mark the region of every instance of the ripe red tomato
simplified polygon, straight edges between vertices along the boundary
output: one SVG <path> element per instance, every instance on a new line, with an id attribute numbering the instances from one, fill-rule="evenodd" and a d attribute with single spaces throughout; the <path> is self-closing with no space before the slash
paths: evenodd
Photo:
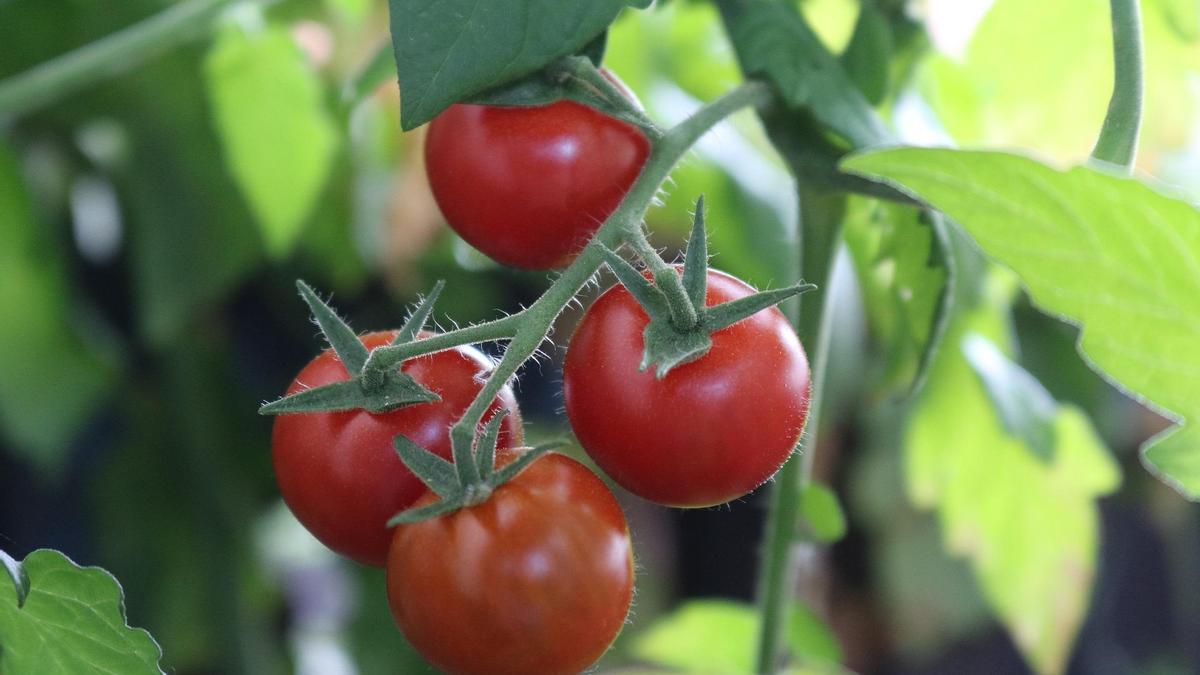
<path id="1" fill-rule="evenodd" d="M 416 501 L 426 488 L 403 464 L 394 449 L 393 438 L 400 433 L 446 459 L 452 458 L 449 429 L 460 418 L 482 386 L 480 379 L 492 366 L 483 354 L 467 346 L 406 361 L 400 368 L 441 397 L 441 401 L 416 404 L 378 415 L 362 410 L 284 415 L 275 418 L 272 444 L 275 473 L 283 498 L 299 521 L 326 546 L 361 563 L 384 566 L 392 533 L 386 526 L 387 520 Z M 349 374 L 335 353 L 330 348 L 315 357 L 297 376 L 286 393 L 349 379 Z M 511 412 L 502 425 L 500 447 L 518 446 L 524 438 L 516 400 L 507 385 L 490 407 L 485 420 L 502 407 Z M 385 345 L 393 340 L 395 332 L 374 332 L 360 338 L 369 349 Z"/>
<path id="2" fill-rule="evenodd" d="M 765 310 L 713 334 L 711 351 L 697 360 L 675 367 L 660 381 L 651 370 L 637 371 L 643 352 L 643 331 L 650 319 L 624 286 L 613 286 L 589 308 L 569 343 L 564 370 L 564 395 L 569 420 L 583 448 L 614 481 L 645 499 L 676 507 L 702 507 L 723 503 L 748 493 L 772 476 L 782 465 L 798 442 L 808 411 L 810 376 L 806 355 L 789 322 L 776 307 Z M 706 304 L 710 306 L 750 295 L 755 289 L 725 273 L 709 270 Z"/>
<path id="3" fill-rule="evenodd" d="M 597 476 L 581 464 L 563 455 L 547 454 L 496 490 L 487 501 L 445 516 L 396 528 L 387 565 L 387 594 L 394 618 L 412 645 L 433 664 L 447 673 L 493 675 L 573 674 L 581 672 L 600 657 L 620 632 L 631 604 L 634 578 L 630 537 L 624 514 L 611 492 Z M 416 503 L 420 506 L 437 500 L 431 492 Z M 499 463 L 507 463 L 516 453 L 503 453 Z"/>
<path id="4" fill-rule="evenodd" d="M 633 126 L 578 103 L 566 100 L 539 107 L 503 107 L 457 104 L 440 114 L 430 125 L 425 150 L 427 173 L 435 198 L 449 224 L 463 239 L 498 262 L 519 268 L 544 269 L 568 265 L 603 221 L 614 211 L 638 175 L 651 149 L 648 139 Z"/>

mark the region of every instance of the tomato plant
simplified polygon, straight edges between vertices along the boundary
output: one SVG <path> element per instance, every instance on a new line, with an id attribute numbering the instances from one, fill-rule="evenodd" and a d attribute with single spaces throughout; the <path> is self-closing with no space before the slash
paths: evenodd
<path id="1" fill-rule="evenodd" d="M 620 506 L 604 483 L 583 465 L 563 455 L 549 454 L 539 458 L 481 503 L 446 515 L 396 528 L 387 562 L 387 595 L 394 617 L 408 639 L 431 663 L 450 673 L 489 675 L 544 673 L 579 673 L 600 657 L 621 630 L 632 599 L 634 574 L 629 532 Z M 417 508 L 437 502 L 431 493 L 417 502 Z M 501 453 L 500 464 L 511 458 L 513 453 Z"/>
<path id="2" fill-rule="evenodd" d="M 643 351 L 643 333 L 650 318 L 624 285 L 610 288 L 587 310 L 569 344 L 564 369 L 564 396 L 571 425 L 587 453 L 620 485 L 644 498 L 671 506 L 698 507 L 723 503 L 748 493 L 775 473 L 791 453 L 799 439 L 807 415 L 810 381 L 807 357 L 789 322 L 777 308 L 768 309 L 712 334 L 712 347 L 703 357 L 672 369 L 663 379 L 640 367 Z M 755 290 L 727 273 L 709 270 L 706 303 L 710 306 L 750 296 Z"/>
<path id="3" fill-rule="evenodd" d="M 482 387 L 481 380 L 492 367 L 486 356 L 473 348 L 461 347 L 406 361 L 400 369 L 439 395 L 442 399 L 378 414 L 360 410 L 295 414 L 277 417 L 273 427 L 272 452 L 277 483 L 286 502 L 298 519 L 326 546 L 363 564 L 383 566 L 392 534 L 385 524 L 395 513 L 412 505 L 426 489 L 398 457 L 393 446 L 393 437 L 404 434 L 443 458 L 452 457 L 447 429 L 459 418 Z M 301 370 L 287 390 L 289 394 L 351 378 L 333 349 L 326 349 Z M 490 406 L 489 415 L 501 409 L 509 411 L 500 438 L 501 447 L 518 446 L 524 438 L 517 405 L 511 390 L 505 386 Z M 388 344 L 395 338 L 394 330 L 366 334 L 360 339 L 368 349 Z"/>
<path id="4" fill-rule="evenodd" d="M 457 104 L 440 114 L 430 125 L 425 148 L 426 166 L 431 187 L 446 220 L 462 238 L 496 261 L 516 267 L 536 269 L 560 267 L 568 263 L 618 205 L 643 166 L 649 152 L 650 142 L 637 128 L 576 102 L 565 100 L 542 106 L 512 107 Z"/>

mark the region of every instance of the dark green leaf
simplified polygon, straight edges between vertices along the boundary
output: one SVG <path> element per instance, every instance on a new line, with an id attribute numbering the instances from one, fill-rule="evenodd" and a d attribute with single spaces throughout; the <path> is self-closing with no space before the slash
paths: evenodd
<path id="1" fill-rule="evenodd" d="M 891 25 L 873 0 L 866 0 L 860 4 L 860 13 L 850 42 L 840 59 L 845 70 L 870 104 L 879 105 L 888 93 L 891 53 L 893 48 Z"/>
<path id="2" fill-rule="evenodd" d="M 705 307 L 706 299 L 708 263 L 707 233 L 705 229 L 704 206 L 704 196 L 702 194 L 696 204 L 692 230 L 687 247 L 682 279 L 683 284 L 692 303 L 698 310 Z"/>
<path id="3" fill-rule="evenodd" d="M 836 494 L 827 486 L 817 483 L 807 483 L 802 490 L 800 503 L 802 516 L 815 540 L 821 543 L 832 543 L 838 541 L 845 535 L 846 529 L 845 517 Z"/>
<path id="4" fill-rule="evenodd" d="M 438 280 L 427 296 L 423 298 L 404 323 L 391 344 L 396 345 L 406 343 L 415 339 L 424 327 L 433 311 L 436 302 L 445 287 L 445 280 Z"/>
<path id="5" fill-rule="evenodd" d="M 462 488 L 454 464 L 436 455 L 401 434 L 393 439 L 396 450 L 404 464 L 431 490 L 445 500 L 461 494 Z"/>
<path id="6" fill-rule="evenodd" d="M 960 345 L 966 358 L 980 379 L 989 398 L 1007 432 L 1020 439 L 1041 461 L 1052 462 L 1055 443 L 1055 423 L 1058 406 L 1051 394 L 1028 372 L 1012 361 L 989 340 L 977 334 L 968 334 Z"/>
<path id="7" fill-rule="evenodd" d="M 598 68 L 602 65 L 607 45 L 608 32 L 606 29 L 590 42 L 584 46 L 580 53 L 585 56 Z"/>
<path id="8" fill-rule="evenodd" d="M 776 0 L 746 0 L 733 9 L 724 7 L 732 39 L 744 70 L 749 75 L 763 76 L 772 81 L 789 107 L 809 109 L 819 121 L 845 138 L 855 147 L 875 146 L 889 137 L 888 131 L 833 55 L 827 50 L 799 12 L 795 3 Z"/>
<path id="9" fill-rule="evenodd" d="M 534 72 L 560 58 L 575 53 L 597 38 L 625 6 L 646 7 L 649 0 L 590 0 L 586 2 L 564 2 L 560 0 L 442 0 L 433 3 L 422 0 L 389 0 L 392 34 L 402 93 L 402 127 L 409 130 L 429 121 L 449 105 Z"/>
<path id="10" fill-rule="evenodd" d="M 323 334 L 342 362 L 348 373 L 353 376 L 360 373 L 369 355 L 368 350 L 348 324 L 303 281 L 297 280 L 296 285 L 301 297 L 309 307 L 315 320 Z"/>
<path id="11" fill-rule="evenodd" d="M 57 551 L 39 550 L 28 555 L 21 566 L 29 577 L 28 595 L 21 606 L 11 586 L 0 584 L 0 673 L 36 673 L 44 675 L 71 675 L 96 672 L 129 674 L 160 673 L 161 648 L 145 630 L 131 628 L 126 623 L 122 590 L 116 579 L 100 568 L 81 568 Z"/>

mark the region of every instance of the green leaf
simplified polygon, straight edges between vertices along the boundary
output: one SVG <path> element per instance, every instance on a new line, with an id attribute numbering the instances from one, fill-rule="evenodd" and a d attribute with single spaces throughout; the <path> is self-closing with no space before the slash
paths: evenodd
<path id="1" fill-rule="evenodd" d="M 963 339 L 962 348 L 968 362 L 979 377 L 990 400 L 1006 431 L 1023 442 L 1040 460 L 1048 462 L 1052 460 L 1055 443 L 1055 427 L 1058 410 L 1057 402 L 1038 380 L 1010 359 L 991 341 L 979 335 L 972 334 Z"/>
<path id="2" fill-rule="evenodd" d="M 960 144 L 996 147 L 1032 147 L 1054 159 L 1079 163 L 1089 155 L 1104 118 L 1113 82 L 1111 25 L 1109 3 L 1090 0 L 996 0 L 980 23 L 961 61 L 940 55 L 925 61 L 920 78 L 925 94 L 944 125 Z M 1200 66 L 1200 48 L 1172 25 L 1171 14 L 1158 8 L 1165 0 L 1142 2 L 1146 77 L 1142 148 L 1148 156 L 1185 145 L 1197 115 L 1197 100 L 1183 95 Z"/>
<path id="3" fill-rule="evenodd" d="M 692 673 L 717 674 L 754 673 L 753 653 L 760 620 L 755 608 L 747 604 L 723 600 L 694 600 L 685 603 L 633 639 L 632 655 L 639 660 Z M 793 615 L 788 634 L 789 647 L 797 660 L 806 665 L 830 666 L 840 661 L 840 649 L 831 632 L 815 614 L 798 604 Z M 817 672 L 831 672 L 827 667 Z"/>
<path id="4" fill-rule="evenodd" d="M 702 194 L 696 202 L 692 231 L 687 244 L 682 279 L 682 283 L 693 306 L 700 309 L 706 306 L 708 259 L 707 234 L 705 229 L 704 214 L 704 197 Z"/>
<path id="5" fill-rule="evenodd" d="M 1134 180 L 1082 167 L 1062 172 L 1013 154 L 929 149 L 897 149 L 853 157 L 842 166 L 905 188 L 957 220 L 989 255 L 1016 271 L 1038 307 L 1082 326 L 1079 348 L 1090 364 L 1137 398 L 1183 422 L 1200 419 L 1200 322 L 1200 212 L 1185 202 L 1166 196 Z M 1147 467 L 1190 498 L 1200 500 L 1200 433 L 1195 422 L 1152 439 L 1142 447 Z"/>
<path id="6" fill-rule="evenodd" d="M 320 80 L 285 30 L 273 27 L 252 35 L 230 25 L 221 31 L 206 60 L 205 73 L 215 119 L 230 170 L 239 183 L 260 226 L 267 250 L 273 257 L 283 257 L 291 252 L 328 176 L 339 136 L 324 103 Z"/>
<path id="7" fill-rule="evenodd" d="M 1051 462 L 1042 461 L 1019 439 L 1006 432 L 980 381 L 962 353 L 961 344 L 972 332 L 984 335 L 1003 348 L 1009 348 L 1007 314 L 1015 287 L 994 274 L 986 285 L 981 305 L 961 310 L 946 336 L 946 346 L 935 360 L 927 384 L 913 413 L 904 443 L 909 497 L 920 507 L 937 509 L 947 550 L 968 558 L 987 600 L 1035 671 L 1054 674 L 1063 671 L 1089 603 L 1098 552 L 1099 518 L 1095 497 L 1113 491 L 1121 479 L 1116 465 L 1083 412 L 1071 405 L 1061 405 L 1054 422 L 1056 443 Z"/>
<path id="8" fill-rule="evenodd" d="M 705 311 L 703 326 L 707 329 L 713 331 L 722 329 L 791 298 L 816 289 L 816 284 L 800 283 L 795 285 L 773 290 L 758 292 L 748 296 L 709 307 Z"/>
<path id="9" fill-rule="evenodd" d="M 850 200 L 845 225 L 844 236 L 855 265 L 874 339 L 883 347 L 885 353 L 883 379 L 885 386 L 912 391 L 918 386 L 936 347 L 950 307 L 948 280 L 951 260 L 944 252 L 947 245 L 938 234 L 936 216 L 924 218 L 918 209 L 893 203 L 855 197 Z"/>
<path id="10" fill-rule="evenodd" d="M 801 514 L 813 538 L 820 543 L 831 543 L 840 540 L 845 534 L 847 526 L 843 511 L 836 494 L 827 486 L 817 483 L 808 483 L 803 488 L 800 499 Z"/>
<path id="11" fill-rule="evenodd" d="M 0 584 L 0 672 L 74 675 L 78 673 L 102 672 L 127 674 L 160 673 L 161 648 L 146 631 L 129 627 L 126 623 L 122 590 L 115 578 L 100 568 L 81 568 L 57 551 L 39 549 L 26 557 L 22 565 L 30 583 L 28 597 L 20 607 L 12 585 Z"/>
<path id="12" fill-rule="evenodd" d="M 745 72 L 749 75 L 761 75 L 773 82 L 789 107 L 808 109 L 826 126 L 842 135 L 856 147 L 875 146 L 888 137 L 888 131 L 836 58 L 825 47 L 798 11 L 794 3 L 774 0 L 747 0 L 738 11 L 727 13 L 731 36 Z"/>
<path id="13" fill-rule="evenodd" d="M 53 237 L 54 229 L 36 223 L 16 158 L 0 144 L 0 243 L 0 354 L 0 426 L 14 451 L 38 468 L 51 472 L 61 467 L 71 440 L 102 402 L 113 385 L 115 370 L 112 360 L 98 351 L 96 343 L 83 340 L 71 305 L 72 291 Z"/>
<path id="14" fill-rule="evenodd" d="M 22 607 L 28 595 L 30 583 L 26 572 L 22 565 L 5 552 L 0 549 L 0 564 L 2 564 L 13 583 L 16 596 L 16 603 L 18 608 Z"/>
<path id="15" fill-rule="evenodd" d="M 416 339 L 427 323 L 437 301 L 445 287 L 445 280 L 438 280 L 425 298 L 421 299 L 417 306 L 408 317 L 394 339 L 391 345 L 397 345 L 406 343 Z"/>
<path id="16" fill-rule="evenodd" d="M 868 0 L 862 4 L 850 43 L 840 57 L 844 69 L 870 103 L 876 105 L 880 104 L 887 95 L 889 86 L 889 65 L 893 48 L 892 29 L 887 19 L 874 2 Z"/>
<path id="17" fill-rule="evenodd" d="M 650 0 L 594 0 L 567 2 L 560 0 L 443 0 L 433 3 L 420 0 L 389 0 L 394 49 L 402 92 L 402 127 L 407 130 L 428 122 L 449 105 L 531 73 L 564 56 L 575 54 L 598 37 L 625 6 L 647 7 Z"/>

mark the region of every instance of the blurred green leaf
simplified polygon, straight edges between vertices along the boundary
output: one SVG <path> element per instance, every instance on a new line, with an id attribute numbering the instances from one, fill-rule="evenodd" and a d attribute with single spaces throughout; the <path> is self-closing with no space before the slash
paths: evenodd
<path id="1" fill-rule="evenodd" d="M 1008 349 L 1007 311 L 1014 291 L 1013 283 L 993 275 L 980 305 L 960 313 L 947 334 L 946 345 L 934 362 L 929 381 L 915 409 L 906 438 L 907 479 L 910 498 L 919 506 L 938 509 L 947 550 L 968 557 L 986 597 L 1035 671 L 1042 673 L 1062 673 L 1088 606 L 1098 551 L 1098 513 L 1094 497 L 1112 491 L 1120 481 L 1119 471 L 1083 412 L 1071 405 L 1062 405 L 1054 422 L 1056 443 L 1052 462 L 1039 461 L 1025 444 L 1005 431 L 983 387 L 960 349 L 965 337 L 975 332 Z"/>
<path id="2" fill-rule="evenodd" d="M 887 19 L 871 0 L 863 2 L 850 42 L 840 57 L 843 68 L 872 105 L 879 105 L 888 93 L 890 72 L 889 68 L 893 47 L 892 29 Z"/>
<path id="3" fill-rule="evenodd" d="M 961 61 L 940 54 L 928 60 L 922 79 L 925 92 L 945 127 L 959 143 L 1010 147 L 1032 147 L 1057 159 L 1075 162 L 1088 157 L 1102 123 L 1111 92 L 1113 75 L 1111 25 L 1108 3 L 1091 0 L 997 0 L 981 22 Z M 1143 13 L 1145 56 L 1145 116 L 1141 141 L 1142 161 L 1153 163 L 1160 152 L 1186 144 L 1197 112 L 1196 97 L 1187 95 L 1191 80 L 1200 68 L 1200 43 L 1191 42 L 1172 26 L 1171 14 L 1154 5 L 1175 4 L 1176 0 L 1151 0 Z"/>
<path id="4" fill-rule="evenodd" d="M 72 293 L 52 230 L 35 221 L 17 159 L 0 144 L 0 259 L 0 354 L 0 426 L 16 451 L 40 469 L 51 471 L 61 468 L 69 443 L 110 391 L 115 373 L 114 364 L 98 352 L 95 344 L 84 340 L 73 320 Z"/>
<path id="5" fill-rule="evenodd" d="M 800 501 L 801 513 L 814 538 L 820 543 L 831 543 L 840 540 L 846 533 L 846 520 L 836 493 L 830 487 L 817 483 L 807 483 L 803 488 Z"/>
<path id="6" fill-rule="evenodd" d="M 275 257 L 284 257 L 292 250 L 329 174 L 338 138 L 332 119 L 324 104 L 320 82 L 303 53 L 284 30 L 271 27 L 253 35 L 233 25 L 222 29 L 206 61 L 205 73 L 216 122 L 229 165 L 258 220 L 268 252 Z"/>
<path id="7" fill-rule="evenodd" d="M 920 375 L 923 362 L 939 327 L 938 323 L 948 306 L 948 261 L 938 244 L 934 225 L 922 218 L 919 209 L 892 203 L 855 197 L 850 199 L 844 226 L 844 236 L 854 261 L 872 330 L 885 352 L 883 377 L 884 385 L 896 389 L 910 389 Z"/>
<path id="8" fill-rule="evenodd" d="M 122 589 L 114 577 L 100 568 L 81 568 L 58 551 L 36 550 L 24 559 L 22 566 L 30 581 L 29 595 L 19 609 L 12 584 L 0 584 L 0 671 L 7 673 L 37 673 L 45 675 L 74 675 L 87 672 L 119 673 L 133 675 L 141 673 L 160 673 L 161 649 L 148 632 L 126 625 Z"/>
<path id="9" fill-rule="evenodd" d="M 760 619 L 755 609 L 751 605 L 725 600 L 693 600 L 684 604 L 652 625 L 633 640 L 632 655 L 641 661 L 694 673 L 728 674 L 753 672 L 753 649 Z M 797 605 L 793 612 L 788 639 L 793 658 L 805 665 L 818 667 L 820 672 L 836 672 L 841 655 L 836 639 L 822 621 L 806 607 Z"/>
<path id="10" fill-rule="evenodd" d="M 1028 372 L 1012 361 L 994 344 L 983 336 L 973 334 L 965 336 L 962 346 L 965 357 L 980 379 L 997 415 L 1008 433 L 1021 441 L 1040 459 L 1047 462 L 1052 461 L 1055 443 L 1055 421 L 1058 413 L 1057 403 L 1041 383 Z"/>
<path id="11" fill-rule="evenodd" d="M 558 58 L 578 52 L 606 29 L 624 6 L 647 7 L 650 0 L 494 0 L 482 3 L 474 0 L 444 0 L 434 3 L 417 0 L 389 0 L 394 48 L 402 91 L 402 125 L 407 131 L 428 122 L 452 103 L 538 70 Z"/>
<path id="12" fill-rule="evenodd" d="M 887 180 L 923 198 L 962 224 L 986 252 L 1011 268 L 1021 277 L 1037 307 L 1082 325 L 1079 348 L 1095 369 L 1101 370 L 1138 399 L 1182 417 L 1189 424 L 1151 439 L 1142 449 L 1149 468 L 1190 498 L 1200 499 L 1200 379 L 1200 322 L 1200 212 L 1185 202 L 1167 197 L 1136 181 L 1082 167 L 1063 173 L 1017 155 L 930 149 L 898 149 L 854 157 L 843 165 L 848 169 Z"/>

